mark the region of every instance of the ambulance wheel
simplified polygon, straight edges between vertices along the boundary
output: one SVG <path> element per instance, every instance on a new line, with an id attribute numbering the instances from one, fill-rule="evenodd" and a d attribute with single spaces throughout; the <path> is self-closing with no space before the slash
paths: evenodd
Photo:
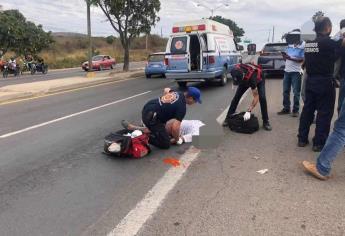
<path id="1" fill-rule="evenodd" d="M 226 68 L 224 68 L 223 72 L 220 78 L 219 84 L 220 86 L 224 86 L 226 85 L 228 81 Z"/>
<path id="2" fill-rule="evenodd" d="M 185 88 L 187 86 L 187 82 L 177 82 L 178 86 L 181 88 Z"/>

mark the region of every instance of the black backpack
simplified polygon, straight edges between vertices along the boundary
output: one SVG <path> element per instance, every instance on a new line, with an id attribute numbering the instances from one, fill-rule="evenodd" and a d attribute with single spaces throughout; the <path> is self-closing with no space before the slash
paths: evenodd
<path id="1" fill-rule="evenodd" d="M 251 114 L 251 117 L 248 121 L 244 121 L 243 115 L 244 117 L 245 112 L 240 112 L 242 113 L 235 114 L 230 117 L 228 121 L 230 129 L 235 132 L 247 134 L 251 134 L 259 130 L 259 122 L 257 117 L 253 114 Z"/>

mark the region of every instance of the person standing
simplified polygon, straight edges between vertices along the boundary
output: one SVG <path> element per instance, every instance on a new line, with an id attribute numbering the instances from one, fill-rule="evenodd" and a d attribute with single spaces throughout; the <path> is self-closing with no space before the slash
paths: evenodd
<path id="1" fill-rule="evenodd" d="M 302 77 L 302 66 L 304 59 L 304 52 L 305 42 L 300 40 L 300 34 L 301 34 L 299 29 L 295 29 L 287 35 L 292 36 L 296 36 L 297 40 L 295 40 L 289 44 L 285 52 L 282 51 L 283 57 L 286 61 L 285 66 L 285 70 L 283 82 L 283 109 L 276 114 L 280 115 L 291 114 L 291 104 L 290 100 L 291 86 L 293 91 L 293 100 L 292 117 L 298 117 L 299 115 L 300 102 Z"/>
<path id="2" fill-rule="evenodd" d="M 315 31 L 317 35 L 315 40 L 308 41 L 305 46 L 305 62 L 308 78 L 306 84 L 306 99 L 300 119 L 298 134 L 298 146 L 303 147 L 307 146 L 310 127 L 313 121 L 315 111 L 317 111 L 315 135 L 313 139 L 313 151 L 320 152 L 324 146 L 329 134 L 331 122 L 334 113 L 335 99 L 336 94 L 335 90 L 333 74 L 334 70 L 334 64 L 336 60 L 336 51 L 345 45 L 345 40 L 340 39 L 336 41 L 331 39 L 330 35 L 332 31 L 332 25 L 331 20 L 327 17 L 319 17 L 315 22 Z"/>
<path id="3" fill-rule="evenodd" d="M 345 143 L 345 101 L 343 101 L 342 107 L 339 116 L 338 120 L 335 122 L 334 129 L 333 133 L 329 137 L 317 160 L 316 164 L 312 162 L 307 161 L 303 161 L 302 164 L 304 168 L 307 172 L 311 174 L 315 177 L 321 180 L 325 180 L 329 179 L 332 167 L 332 163 L 336 158 L 339 153 L 343 150 Z"/>
<path id="4" fill-rule="evenodd" d="M 340 115 L 340 111 L 345 97 L 345 49 L 343 48 L 341 48 L 339 52 L 340 60 L 340 69 L 339 73 L 340 79 L 339 95 L 338 102 L 338 112 Z M 345 19 L 343 19 L 340 23 L 340 29 L 341 29 L 339 33 L 345 33 Z"/>

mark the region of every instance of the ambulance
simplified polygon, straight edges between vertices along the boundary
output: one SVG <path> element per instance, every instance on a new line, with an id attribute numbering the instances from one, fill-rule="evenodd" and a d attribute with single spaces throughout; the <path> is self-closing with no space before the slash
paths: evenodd
<path id="1" fill-rule="evenodd" d="M 241 62 L 242 58 L 240 51 L 243 50 L 243 46 L 237 45 L 232 31 L 226 25 L 207 19 L 191 21 L 177 23 L 173 25 L 172 32 L 167 44 L 165 56 L 165 63 L 167 67 L 166 78 L 175 80 L 180 87 L 185 87 L 188 82 L 201 82 L 216 81 L 219 85 L 223 86 L 227 83 L 230 70 L 236 64 Z"/>

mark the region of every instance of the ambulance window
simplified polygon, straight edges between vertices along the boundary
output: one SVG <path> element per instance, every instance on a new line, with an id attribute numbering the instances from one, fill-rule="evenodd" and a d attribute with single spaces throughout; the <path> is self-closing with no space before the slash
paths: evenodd
<path id="1" fill-rule="evenodd" d="M 187 37 L 176 37 L 172 39 L 171 48 L 171 53 L 185 53 L 187 49 Z"/>
<path id="2" fill-rule="evenodd" d="M 208 46 L 207 35 L 206 34 L 202 34 L 202 37 L 204 40 L 206 48 L 207 50 Z"/>
<path id="3" fill-rule="evenodd" d="M 230 51 L 237 51 L 237 50 L 234 40 L 229 40 L 230 47 Z"/>

